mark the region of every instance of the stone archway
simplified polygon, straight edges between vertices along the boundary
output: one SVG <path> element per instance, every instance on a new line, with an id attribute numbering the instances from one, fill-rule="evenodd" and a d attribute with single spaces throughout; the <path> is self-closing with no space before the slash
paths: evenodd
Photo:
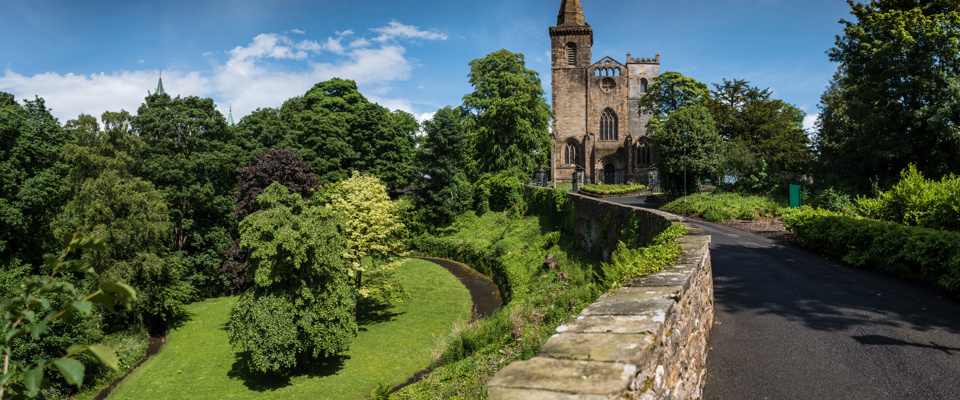
<path id="1" fill-rule="evenodd" d="M 602 158 L 594 165 L 594 182 L 600 184 L 618 184 L 623 182 L 624 166 L 620 159 L 613 155 L 609 155 Z"/>

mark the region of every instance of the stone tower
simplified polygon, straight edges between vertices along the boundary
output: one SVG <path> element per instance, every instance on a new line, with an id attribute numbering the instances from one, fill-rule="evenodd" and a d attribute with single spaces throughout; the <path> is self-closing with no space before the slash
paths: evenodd
<path id="1" fill-rule="evenodd" d="M 556 26 L 550 27 L 552 66 L 552 101 L 554 116 L 552 134 L 553 153 L 551 159 L 553 178 L 561 182 L 570 182 L 577 166 L 584 168 L 587 183 L 624 183 L 629 181 L 647 183 L 654 159 L 653 152 L 647 140 L 646 125 L 649 115 L 640 115 L 638 101 L 646 93 L 647 87 L 659 74 L 659 57 L 648 59 L 631 58 L 628 52 L 625 65 L 607 56 L 592 64 L 593 27 L 586 23 L 580 0 L 562 0 Z"/>

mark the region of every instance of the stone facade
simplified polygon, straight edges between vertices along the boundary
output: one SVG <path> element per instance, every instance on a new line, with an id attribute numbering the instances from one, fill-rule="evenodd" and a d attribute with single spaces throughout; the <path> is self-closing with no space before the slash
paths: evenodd
<path id="1" fill-rule="evenodd" d="M 634 182 L 648 184 L 654 153 L 649 144 L 646 125 L 650 115 L 640 114 L 638 101 L 646 92 L 647 86 L 659 76 L 659 54 L 654 58 L 633 58 L 627 52 L 626 65 L 608 56 L 592 63 L 593 27 L 586 23 L 580 0 L 562 0 L 557 26 L 550 27 L 552 63 L 552 103 L 555 114 L 551 135 L 553 150 L 551 161 L 554 180 L 571 183 L 575 167 L 584 167 L 587 183 L 617 183 Z"/>
<path id="2" fill-rule="evenodd" d="M 683 249 L 683 255 L 678 262 L 658 273 L 645 276 L 643 280 L 605 294 L 581 312 L 575 321 L 557 328 L 557 333 L 542 346 L 538 356 L 529 360 L 511 363 L 495 375 L 487 384 L 489 399 L 696 399 L 701 398 L 705 375 L 707 343 L 714 316 L 712 272 L 709 249 L 710 236 L 691 228 L 691 233 L 678 239 Z M 664 212 L 636 208 L 570 194 L 572 200 L 607 207 L 621 207 L 623 212 L 649 214 L 642 224 L 656 230 L 673 223 L 682 223 L 682 219 Z M 582 243 L 590 243 L 591 251 L 605 254 L 610 250 L 606 241 L 597 241 L 596 231 L 578 229 L 575 234 Z M 592 225 L 598 225 L 606 217 L 599 217 Z"/>

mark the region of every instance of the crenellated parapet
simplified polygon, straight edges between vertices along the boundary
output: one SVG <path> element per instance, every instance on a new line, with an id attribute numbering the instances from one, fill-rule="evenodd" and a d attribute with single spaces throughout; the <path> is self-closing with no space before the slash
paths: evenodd
<path id="1" fill-rule="evenodd" d="M 632 58 L 630 53 L 628 52 L 626 56 L 627 60 L 627 64 L 653 64 L 660 65 L 660 55 L 658 52 L 654 58 Z"/>

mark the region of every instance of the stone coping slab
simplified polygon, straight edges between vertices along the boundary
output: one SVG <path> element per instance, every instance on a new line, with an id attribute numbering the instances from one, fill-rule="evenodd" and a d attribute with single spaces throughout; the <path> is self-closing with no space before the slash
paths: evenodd
<path id="1" fill-rule="evenodd" d="M 673 265 L 602 296 L 583 310 L 577 319 L 557 328 L 557 333 L 543 345 L 537 357 L 529 360 L 511 363 L 487 382 L 489 399 L 602 399 L 617 398 L 644 390 L 645 382 L 657 382 L 656 376 L 663 374 L 665 348 L 659 348 L 677 340 L 670 340 L 677 319 L 678 301 L 689 291 L 694 291 L 695 277 L 710 273 L 709 245 L 710 236 L 691 228 L 691 233 L 678 239 L 683 249 L 682 257 Z M 701 279 L 696 284 L 709 286 L 713 279 Z M 655 372 L 638 370 L 638 366 L 656 368 Z M 679 222 L 680 218 L 669 214 L 671 222 Z M 712 305 L 712 285 L 707 290 Z M 712 314 L 712 306 L 702 311 Z M 687 353 L 687 349 L 678 349 L 679 353 Z M 691 349 L 691 354 L 703 349 Z M 646 392 L 645 397 L 654 392 Z"/>

